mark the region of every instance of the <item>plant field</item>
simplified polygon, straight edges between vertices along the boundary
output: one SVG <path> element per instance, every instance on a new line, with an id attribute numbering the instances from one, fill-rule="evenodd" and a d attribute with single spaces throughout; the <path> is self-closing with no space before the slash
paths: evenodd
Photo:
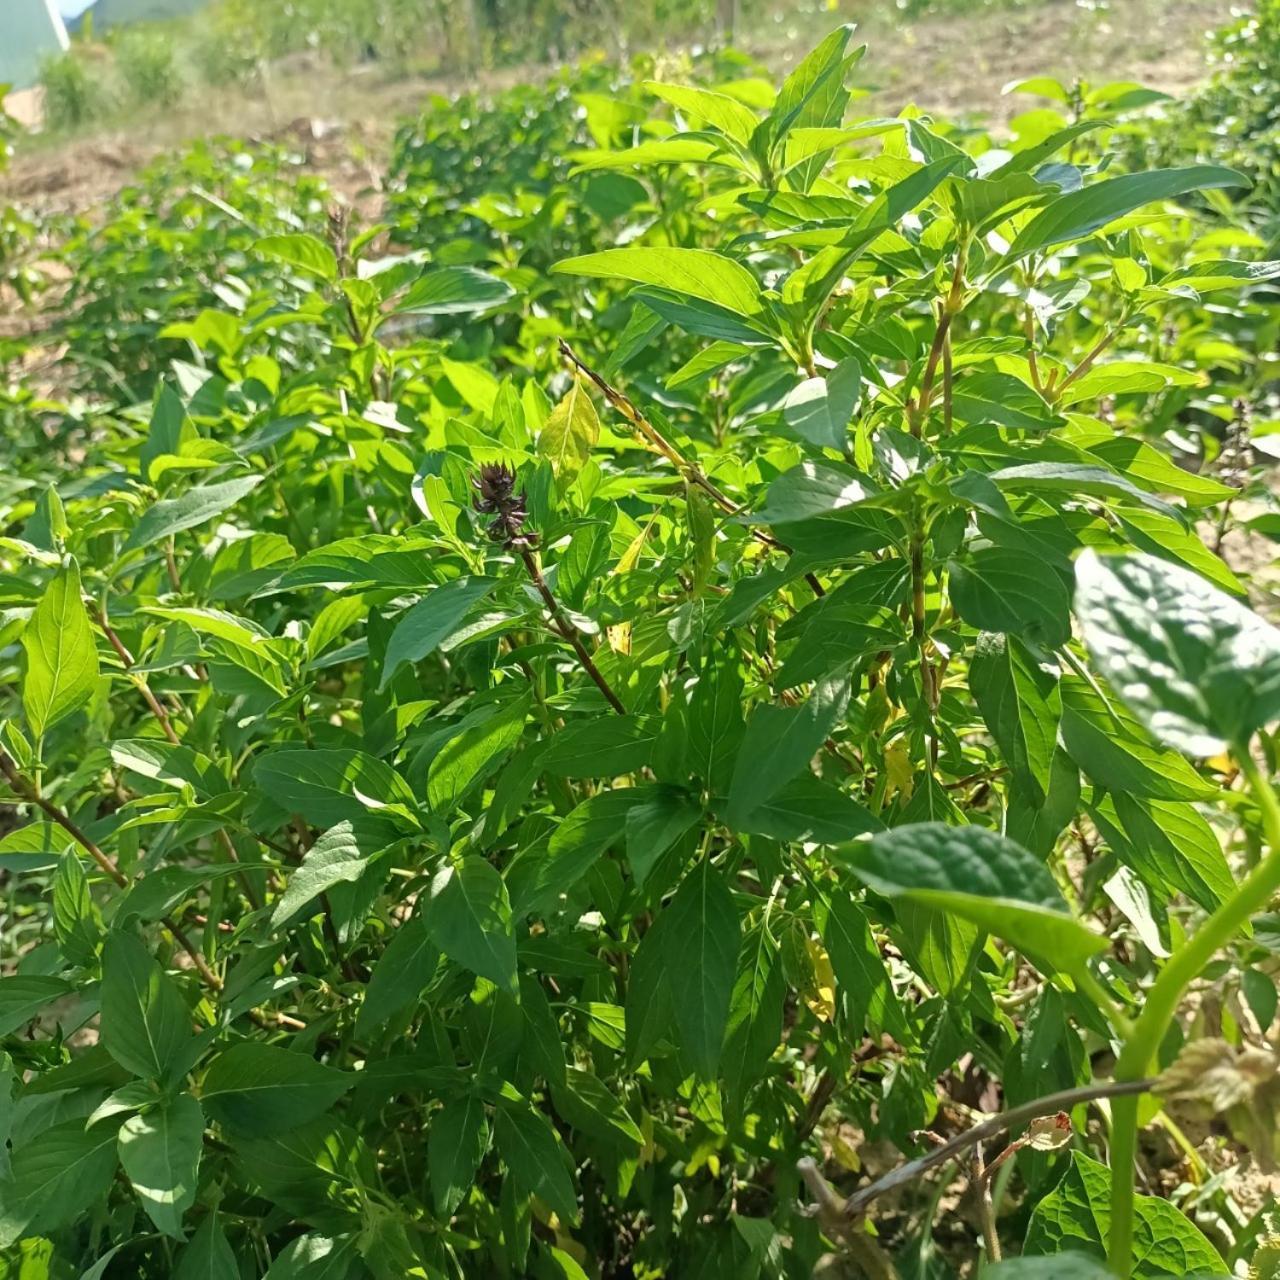
<path id="1" fill-rule="evenodd" d="M 397 130 L 376 221 L 352 212 L 284 146 L 216 140 L 158 161 L 93 218 L 8 211 L 0 225 L 0 282 L 41 316 L 41 332 L 0 339 L 0 1139 L 0 1275 L 18 1280 L 801 1279 L 1276 1277 L 1280 1244 L 1272 1190 L 1280 924 L 1280 631 L 1271 624 L 1280 405 L 1280 185 L 1275 150 L 1280 9 L 1273 1 L 1217 38 L 1224 55 L 1204 89 L 1182 104 L 1131 83 L 1025 82 L 1008 137 L 918 112 L 865 116 L 849 84 L 866 50 L 840 25 L 780 81 L 738 52 L 581 65 L 543 84 L 430 102 Z"/>

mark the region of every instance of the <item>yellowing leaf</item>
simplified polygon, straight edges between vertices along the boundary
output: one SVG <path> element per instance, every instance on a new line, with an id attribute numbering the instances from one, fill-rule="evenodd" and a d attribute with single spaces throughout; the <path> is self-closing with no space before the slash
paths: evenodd
<path id="1" fill-rule="evenodd" d="M 556 405 L 539 435 L 538 446 L 540 452 L 549 459 L 561 487 L 567 487 L 589 459 L 591 451 L 599 438 L 600 424 L 594 405 L 580 380 L 575 379 L 567 395 Z"/>

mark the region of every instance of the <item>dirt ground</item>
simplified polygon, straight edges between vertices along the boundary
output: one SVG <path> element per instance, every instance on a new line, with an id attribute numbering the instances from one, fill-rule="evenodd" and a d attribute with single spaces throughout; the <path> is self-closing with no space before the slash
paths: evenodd
<path id="1" fill-rule="evenodd" d="M 1232 0 L 1051 0 L 983 9 L 971 17 L 934 16 L 904 27 L 892 0 L 842 0 L 841 6 L 819 20 L 808 15 L 745 33 L 738 43 L 777 73 L 784 73 L 810 47 L 816 30 L 853 17 L 870 49 L 856 75 L 868 113 L 895 113 L 908 103 L 944 114 L 977 113 L 1000 123 L 1042 102 L 1023 95 L 1003 95 L 1004 84 L 1033 75 L 1084 76 L 1093 84 L 1129 79 L 1176 95 L 1190 89 L 1204 74 L 1204 33 L 1230 18 Z M 90 214 L 153 156 L 201 136 L 291 137 L 306 149 L 310 166 L 349 200 L 374 203 L 390 140 L 397 121 L 418 111 L 428 96 L 535 80 L 549 73 L 546 66 L 524 66 L 473 75 L 391 78 L 376 64 L 345 73 L 302 57 L 274 68 L 268 82 L 251 93 L 219 96 L 203 87 L 177 108 L 67 138 L 38 138 L 19 149 L 8 172 L 0 178 L 0 198 L 47 209 Z"/>

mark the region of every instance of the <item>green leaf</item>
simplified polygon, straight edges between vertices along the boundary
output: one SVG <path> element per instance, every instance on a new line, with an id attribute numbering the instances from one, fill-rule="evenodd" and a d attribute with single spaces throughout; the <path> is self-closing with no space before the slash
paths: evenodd
<path id="1" fill-rule="evenodd" d="M 39 739 L 56 723 L 84 706 L 96 691 L 99 675 L 99 664 L 92 628 L 82 599 L 79 568 L 73 560 L 51 580 L 21 635 L 26 659 L 26 672 L 23 684 L 23 708 L 32 733 Z"/>
<path id="2" fill-rule="evenodd" d="M 199 1102 L 189 1094 L 181 1094 L 128 1118 L 119 1131 L 119 1151 L 121 1164 L 151 1221 L 162 1234 L 183 1239 L 183 1216 L 195 1201 L 199 1165 L 204 1139 L 204 1117 Z"/>
<path id="3" fill-rule="evenodd" d="M 1280 632 L 1239 602 L 1183 568 L 1146 554 L 1105 557 L 1087 551 L 1077 562 L 1077 610 L 1088 647 L 1099 668 L 1130 709 L 1157 738 L 1187 755 L 1214 756 L 1230 745 L 1242 748 L 1257 730 L 1280 716 Z"/>
<path id="4" fill-rule="evenodd" d="M 988 633 L 980 636 L 970 666 L 970 688 L 983 719 L 1009 767 L 1039 804 L 1048 790 L 1061 710 L 1061 698 L 1056 676 L 1045 669 L 1025 646 L 1015 639 Z"/>
<path id="5" fill-rule="evenodd" d="M 360 1237 L 355 1235 L 332 1237 L 310 1234 L 296 1238 L 275 1257 L 262 1280 L 350 1280 L 360 1260 Z"/>
<path id="6" fill-rule="evenodd" d="M 594 403 L 581 378 L 575 376 L 567 393 L 551 412 L 538 437 L 538 451 L 549 460 L 562 488 L 566 488 L 590 460 L 592 450 L 599 439 L 600 425 Z"/>
<path id="7" fill-rule="evenodd" d="M 664 914 L 662 964 L 680 1037 L 680 1052 L 695 1072 L 708 1079 L 714 1078 L 719 1064 L 737 972 L 737 960 L 740 947 L 740 920 L 733 896 L 720 873 L 705 858 L 684 880 Z"/>
<path id="8" fill-rule="evenodd" d="M 642 84 L 645 89 L 675 106 L 684 116 L 711 126 L 743 145 L 748 144 L 759 122 L 755 114 L 746 105 L 727 95 L 707 89 L 667 84 L 648 79 Z"/>
<path id="9" fill-rule="evenodd" d="M 589 1137 L 618 1148 L 632 1155 L 638 1155 L 644 1143 L 640 1130 L 613 1089 L 596 1075 L 580 1068 L 570 1067 L 563 1082 L 553 1087 L 552 1094 L 557 1113 L 573 1127 Z"/>
<path id="10" fill-rule="evenodd" d="M 516 946 L 507 891 L 500 875 L 488 862 L 478 856 L 466 856 L 457 863 L 444 866 L 436 874 L 431 883 L 425 921 L 429 936 L 438 948 L 453 961 L 514 994 L 518 991 L 516 968 Z"/>
<path id="11" fill-rule="evenodd" d="M 574 779 L 615 777 L 639 771 L 650 765 L 659 728 L 655 720 L 631 716 L 614 716 L 603 719 L 581 720 L 565 726 L 544 742 L 539 762 L 542 769 L 558 777 Z"/>
<path id="12" fill-rule="evenodd" d="M 1167 901 L 1171 890 L 1178 890 L 1210 912 L 1216 910 L 1237 887 L 1217 834 L 1193 806 L 1182 802 L 1144 799 L 1116 792 L 1091 809 L 1095 822 L 1121 861 L 1135 869 L 1159 901 Z"/>
<path id="13" fill-rule="evenodd" d="M 401 615 L 388 641 L 379 689 L 384 690 L 403 662 L 416 663 L 432 653 L 457 630 L 470 610 L 487 596 L 497 584 L 493 579 L 470 577 L 458 579 L 436 588 Z"/>
<path id="14" fill-rule="evenodd" d="M 1107 946 L 1106 939 L 1072 916 L 1050 872 L 1038 858 L 1009 839 L 977 826 L 950 827 L 938 822 L 898 827 L 864 842 L 844 846 L 839 853 L 863 882 L 888 898 L 905 897 L 956 915 L 1005 940 L 1031 958 L 1055 971 L 1069 971 Z"/>
<path id="15" fill-rule="evenodd" d="M 148 508 L 131 531 L 122 549 L 124 553 L 149 546 L 171 535 L 200 525 L 230 509 L 255 489 L 262 481 L 262 476 L 246 476 L 214 484 L 192 488 L 178 498 L 161 500 Z"/>
<path id="16" fill-rule="evenodd" d="M 786 990 L 777 943 L 762 923 L 745 936 L 739 955 L 737 976 L 731 997 L 722 1057 L 725 1087 L 730 1099 L 740 1109 L 745 1092 L 763 1073 L 765 1066 L 778 1047 L 781 1036 Z"/>
<path id="17" fill-rule="evenodd" d="M 690 248 L 652 247 L 611 249 L 558 262 L 551 269 L 555 273 L 602 278 L 622 278 L 638 284 L 656 286 L 683 296 L 711 303 L 742 317 L 756 318 L 764 311 L 764 301 L 758 284 L 750 271 L 735 260 L 709 250 Z"/>
<path id="18" fill-rule="evenodd" d="M 540 1113 L 515 1104 L 499 1106 L 495 1121 L 495 1136 L 498 1149 L 512 1179 L 525 1194 L 539 1196 L 564 1222 L 576 1222 L 580 1216 L 567 1154 L 558 1136 Z"/>
<path id="19" fill-rule="evenodd" d="M 802 774 L 762 803 L 754 806 L 739 827 L 742 832 L 784 841 L 836 844 L 882 830 L 884 825 L 864 806 L 835 787 L 810 774 Z"/>
<path id="20" fill-rule="evenodd" d="M 850 467 L 833 463 L 818 463 L 806 461 L 784 473 L 770 484 L 765 508 L 755 513 L 753 518 L 758 522 L 777 526 L 847 513 L 856 514 L 853 510 L 877 494 L 876 486 L 868 477 Z"/>
<path id="21" fill-rule="evenodd" d="M 1181 800 L 1205 800 L 1216 795 L 1215 789 L 1183 757 L 1158 745 L 1144 727 L 1112 692 L 1104 699 L 1100 692 L 1082 679 L 1066 676 L 1060 684 L 1063 702 L 1061 738 L 1066 751 L 1089 779 L 1105 789 L 1156 799 Z"/>
<path id="22" fill-rule="evenodd" d="M 366 1036 L 382 1025 L 403 1008 L 417 1000 L 432 979 L 439 965 L 440 953 L 432 940 L 421 915 L 416 913 L 397 928 L 375 962 L 356 1021 L 357 1035 Z"/>
<path id="23" fill-rule="evenodd" d="M 511 285 L 488 273 L 469 266 L 447 266 L 428 269 L 398 297 L 392 309 L 395 314 L 438 315 L 466 314 L 486 310 L 511 298 L 515 292 Z"/>
<path id="24" fill-rule="evenodd" d="M 958 615 L 966 622 L 982 631 L 1019 634 L 1053 649 L 1070 639 L 1070 598 L 1068 587 L 1054 568 L 1034 553 L 1010 547 L 990 546 L 972 552 L 966 560 L 950 562 L 949 586 L 951 601 Z"/>
<path id="25" fill-rule="evenodd" d="M 1064 493 L 1071 499 L 1087 494 L 1140 506 L 1172 519 L 1180 520 L 1181 516 L 1176 509 L 1140 489 L 1125 477 L 1102 466 L 1062 462 L 1050 463 L 1031 463 L 1008 467 L 991 473 L 989 479 L 1003 491 L 1042 493 Z"/>
<path id="26" fill-rule="evenodd" d="M 1029 1255 L 1058 1254 L 1068 1248 L 1103 1259 L 1111 1221 L 1111 1175 L 1106 1166 L 1078 1152 L 1072 1152 L 1070 1168 L 1058 1186 L 1034 1207 L 1023 1249 Z M 1136 1195 L 1134 1214 L 1133 1275 L 1136 1280 L 1154 1280 L 1159 1277 L 1188 1277 L 1198 1272 L 1224 1277 L 1228 1270 L 1213 1245 L 1175 1205 L 1156 1196 Z"/>
<path id="27" fill-rule="evenodd" d="M 338 262 L 333 250 L 317 238 L 307 234 L 296 233 L 265 236 L 256 241 L 253 247 L 261 255 L 284 263 L 308 274 L 330 283 L 336 282 L 338 275 Z"/>
<path id="28" fill-rule="evenodd" d="M 83 864 L 77 851 L 69 850 L 62 856 L 53 882 L 52 907 L 55 938 L 63 955 L 73 963 L 85 966 L 92 965 L 102 931 L 101 917 L 93 901 Z"/>
<path id="29" fill-rule="evenodd" d="M 380 759 L 355 749 L 283 747 L 269 750 L 255 760 L 252 774 L 257 787 L 279 807 L 305 816 L 308 822 L 320 826 L 365 822 L 381 811 L 410 815 L 416 808 L 416 797 L 399 773 Z"/>
<path id="30" fill-rule="evenodd" d="M 100 1125 L 86 1130 L 83 1117 L 76 1117 L 47 1128 L 29 1141 L 18 1144 L 13 1152 L 10 1175 L 0 1182 L 0 1248 L 8 1248 L 22 1236 L 51 1232 L 83 1217 L 106 1195 L 117 1167 L 117 1135 L 112 1125 Z"/>
<path id="31" fill-rule="evenodd" d="M 1082 238 L 1149 203 L 1172 199 L 1193 191 L 1218 188 L 1247 188 L 1252 184 L 1239 172 L 1215 166 L 1193 166 L 1187 168 L 1162 170 L 1124 175 L 1087 186 L 1060 196 L 1046 207 L 1019 232 L 1009 250 L 1009 256 L 1015 259 L 1051 246 Z"/>
<path id="32" fill-rule="evenodd" d="M 103 1044 L 120 1065 L 139 1076 L 153 1080 L 166 1079 L 184 1060 L 193 1037 L 190 1013 L 176 984 L 167 976 L 142 943 L 130 934 L 114 931 L 108 935 L 103 951 L 103 980 L 101 994 L 101 1036 Z"/>
<path id="33" fill-rule="evenodd" d="M 1103 1262 L 1075 1252 L 1062 1252 L 1046 1258 L 1023 1257 L 1005 1261 L 983 1272 L 993 1280 L 1113 1280 L 1114 1274 Z"/>
<path id="34" fill-rule="evenodd" d="M 357 881 L 366 869 L 373 851 L 372 842 L 367 835 L 363 846 L 357 828 L 349 821 L 344 821 L 324 832 L 306 853 L 300 865 L 291 874 L 284 892 L 275 904 L 271 919 L 271 928 L 278 929 L 316 898 L 338 883 Z"/>
<path id="35" fill-rule="evenodd" d="M 240 1280 L 239 1266 L 215 1213 L 210 1211 L 204 1219 L 179 1258 L 172 1280 Z"/>
<path id="36" fill-rule="evenodd" d="M 750 818 L 751 813 L 782 790 L 785 785 L 806 769 L 816 752 L 843 720 L 852 694 L 849 675 L 840 671 L 819 681 L 804 704 L 794 707 L 758 706 L 748 723 L 729 790 L 726 820 L 735 828 Z"/>
<path id="37" fill-rule="evenodd" d="M 434 757 L 428 770 L 427 789 L 429 805 L 434 812 L 446 814 L 459 804 L 476 785 L 491 773 L 520 740 L 528 713 L 528 698 L 520 698 L 496 714 L 450 739 Z"/>
<path id="38" fill-rule="evenodd" d="M 450 1218 L 470 1189 L 489 1143 L 489 1129 L 483 1102 L 477 1094 L 467 1093 L 461 1099 L 453 1100 L 435 1114 L 429 1125 L 427 1159 L 436 1216 L 444 1220 Z"/>
<path id="39" fill-rule="evenodd" d="M 845 1033 L 851 1040 L 860 1041 L 867 1031 L 873 1036 L 886 1032 L 900 1038 L 907 1038 L 907 1027 L 887 970 L 866 915 L 850 898 L 838 894 L 823 902 L 820 917 L 822 936 L 836 979 L 847 1022 Z"/>
<path id="40" fill-rule="evenodd" d="M 208 1117 L 232 1130 L 255 1136 L 283 1133 L 327 1111 L 354 1083 L 350 1075 L 322 1064 L 306 1054 L 255 1041 L 245 1041 L 226 1049 L 214 1059 L 204 1077 L 201 1098 Z"/>
<path id="41" fill-rule="evenodd" d="M 663 855 L 683 836 L 703 819 L 702 808 L 681 789 L 668 785 L 641 788 L 645 797 L 628 807 L 625 816 L 625 834 L 627 858 L 638 886 L 642 886 Z"/>
<path id="42" fill-rule="evenodd" d="M 861 393 L 861 367 L 856 359 L 850 358 L 841 362 L 821 377 L 810 378 L 802 382 L 789 393 L 783 405 L 784 420 L 801 438 L 818 447 L 843 450 L 847 443 L 848 429 Z"/>
<path id="43" fill-rule="evenodd" d="M 35 974 L 0 977 L 0 1037 L 17 1031 L 39 1015 L 43 1009 L 73 991 L 70 984 L 59 978 Z"/>

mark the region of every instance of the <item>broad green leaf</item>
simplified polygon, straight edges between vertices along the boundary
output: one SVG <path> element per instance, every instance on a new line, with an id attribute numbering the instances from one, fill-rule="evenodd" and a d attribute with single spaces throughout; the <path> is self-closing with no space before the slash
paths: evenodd
<path id="1" fill-rule="evenodd" d="M 988 633 L 980 636 L 970 666 L 970 688 L 984 721 L 1009 768 L 1026 785 L 1037 804 L 1047 794 L 1061 711 L 1061 698 L 1056 676 L 1045 669 L 1028 649 L 1016 639 Z"/>
<path id="2" fill-rule="evenodd" d="M 557 273 L 603 278 L 622 278 L 638 284 L 654 286 L 722 307 L 736 315 L 752 318 L 759 316 L 764 309 L 764 301 L 757 281 L 748 269 L 733 259 L 705 249 L 665 247 L 611 249 L 558 262 L 551 270 Z"/>
<path id="3" fill-rule="evenodd" d="M 1171 890 L 1181 892 L 1211 913 L 1231 895 L 1236 884 L 1216 832 L 1192 805 L 1180 802 L 1144 799 L 1116 792 L 1091 808 L 1094 820 L 1122 863 L 1135 869 L 1160 902 L 1166 901 Z"/>
<path id="4" fill-rule="evenodd" d="M 360 824 L 380 812 L 411 814 L 416 808 L 416 797 L 400 774 L 384 761 L 359 750 L 334 747 L 321 748 L 281 747 L 268 750 L 254 761 L 253 777 L 258 788 L 280 808 L 300 814 L 316 826 L 330 826 L 345 822 Z"/>
<path id="5" fill-rule="evenodd" d="M 1155 799 L 1182 800 L 1203 800 L 1212 798 L 1216 791 L 1180 754 L 1159 745 L 1112 690 L 1104 696 L 1099 690 L 1077 677 L 1064 677 L 1061 683 L 1063 706 L 1060 738 L 1069 755 L 1092 782 L 1107 789 Z"/>
<path id="6" fill-rule="evenodd" d="M 264 256 L 274 259 L 332 284 L 338 277 L 338 262 L 333 250 L 317 238 L 307 234 L 296 233 L 266 236 L 259 239 L 254 246 L 255 251 Z"/>
<path id="7" fill-rule="evenodd" d="M 305 854 L 301 863 L 290 875 L 285 891 L 275 903 L 271 919 L 271 927 L 277 930 L 306 906 L 335 885 L 358 880 L 367 868 L 371 854 L 377 851 L 378 846 L 367 834 L 362 842 L 362 834 L 352 822 L 344 821 L 325 831 Z"/>
<path id="8" fill-rule="evenodd" d="M 1125 477 L 1100 466 L 1064 462 L 1060 463 L 1030 463 L 1004 468 L 992 473 L 988 478 L 1004 492 L 1060 493 L 1077 500 L 1082 493 L 1143 507 L 1172 519 L 1181 519 L 1177 509 L 1141 490 Z"/>
<path id="9" fill-rule="evenodd" d="M 182 1217 L 195 1201 L 199 1165 L 204 1139 L 204 1118 L 199 1102 L 189 1094 L 179 1094 L 127 1119 L 119 1131 L 119 1151 L 121 1164 L 148 1216 L 161 1233 L 180 1239 L 184 1238 Z"/>
<path id="10" fill-rule="evenodd" d="M 91 698 L 98 684 L 99 666 L 94 636 L 82 598 L 79 569 L 73 560 L 51 580 L 21 635 L 26 658 L 26 671 L 23 683 L 23 709 L 32 732 L 38 739 L 57 722 L 83 707 Z"/>
<path id="11" fill-rule="evenodd" d="M 275 1258 L 261 1280 L 349 1280 L 359 1264 L 361 1251 L 359 1236 L 354 1234 L 333 1237 L 309 1234 L 294 1239 Z"/>
<path id="12" fill-rule="evenodd" d="M 644 82 L 645 89 L 675 106 L 684 116 L 711 126 L 743 145 L 748 144 L 759 122 L 754 112 L 740 102 L 724 94 L 706 89 L 670 84 L 649 80 Z"/>
<path id="13" fill-rule="evenodd" d="M 103 951 L 103 980 L 101 994 L 101 1036 L 103 1044 L 120 1065 L 139 1076 L 153 1080 L 167 1079 L 177 1066 L 182 1065 L 193 1036 L 191 1015 L 174 980 L 167 976 L 142 943 L 130 934 L 114 931 L 108 935 Z"/>
<path id="14" fill-rule="evenodd" d="M 1217 166 L 1193 166 L 1188 168 L 1161 170 L 1125 175 L 1085 186 L 1057 198 L 1032 219 L 1018 234 L 1010 247 L 1009 256 L 1016 259 L 1055 245 L 1082 238 L 1147 204 L 1176 198 L 1194 191 L 1218 188 L 1248 188 L 1250 181 L 1238 172 Z"/>
<path id="15" fill-rule="evenodd" d="M 770 800 L 808 766 L 813 757 L 844 718 L 851 695 L 850 679 L 846 672 L 838 672 L 819 681 L 803 704 L 790 707 L 760 706 L 751 714 L 739 753 L 729 790 L 726 818 L 730 825 L 738 828 L 760 806 Z"/>
<path id="16" fill-rule="evenodd" d="M 722 143 L 709 141 L 702 137 L 677 137 L 644 141 L 633 147 L 619 150 L 576 150 L 568 152 L 568 158 L 574 166 L 573 173 L 687 163 L 732 163 L 735 158 L 725 151 Z"/>
<path id="17" fill-rule="evenodd" d="M 868 1033 L 873 1036 L 887 1032 L 899 1038 L 907 1038 L 907 1026 L 867 916 L 850 898 L 838 893 L 822 903 L 820 918 L 822 936 L 836 979 L 838 992 L 847 1021 L 845 1033 L 852 1040 L 859 1040 Z"/>
<path id="18" fill-rule="evenodd" d="M 1190 288 L 1201 294 L 1229 288 L 1240 288 L 1280 278 L 1280 260 L 1249 262 L 1227 259 L 1199 261 L 1176 269 L 1161 278 L 1159 284 L 1162 289 Z"/>
<path id="19" fill-rule="evenodd" d="M 1113 1280 L 1114 1273 L 1101 1261 L 1076 1252 L 1062 1252 L 1046 1258 L 1023 1257 L 1005 1261 L 983 1272 L 993 1280 Z"/>
<path id="20" fill-rule="evenodd" d="M 582 378 L 575 376 L 567 393 L 556 406 L 543 426 L 538 438 L 538 451 L 549 459 L 561 486 L 566 488 L 589 461 L 600 434 L 600 424 L 594 404 Z"/>
<path id="21" fill-rule="evenodd" d="M 546 845 L 539 843 L 519 854 L 507 874 L 516 914 L 522 916 L 544 910 L 577 885 L 610 846 L 622 847 L 625 836 L 627 815 L 633 807 L 644 803 L 650 788 L 621 788 L 600 792 L 577 805 L 556 827 Z"/>
<path id="22" fill-rule="evenodd" d="M 1111 1174 L 1106 1166 L 1077 1151 L 1072 1153 L 1070 1167 L 1056 1189 L 1034 1206 L 1023 1248 L 1027 1255 L 1055 1254 L 1072 1249 L 1093 1257 L 1103 1258 L 1111 1221 Z M 1134 1280 L 1155 1280 L 1159 1277 L 1188 1277 L 1198 1273 L 1224 1277 L 1228 1270 L 1216 1250 L 1195 1225 L 1172 1203 L 1156 1196 L 1135 1196 L 1134 1218 L 1133 1271 Z"/>
<path id="23" fill-rule="evenodd" d="M 705 858 L 684 880 L 665 912 L 662 963 L 676 1022 L 680 1030 L 680 1054 L 700 1076 L 714 1078 L 719 1063 L 737 971 L 737 960 L 740 947 L 740 920 L 733 896 L 720 873 Z"/>
<path id="24" fill-rule="evenodd" d="M 625 815 L 625 836 L 627 859 L 638 885 L 643 885 L 663 855 L 683 836 L 703 818 L 702 808 L 687 793 L 673 786 L 659 784 L 652 787 L 641 788 L 645 797 L 627 807 Z"/>
<path id="25" fill-rule="evenodd" d="M 66 981 L 52 976 L 19 974 L 0 978 L 0 1037 L 17 1031 L 39 1015 L 47 1006 L 69 994 L 73 988 Z"/>
<path id="26" fill-rule="evenodd" d="M 208 1212 L 179 1258 L 172 1280 L 240 1280 L 240 1269 L 215 1212 Z"/>
<path id="27" fill-rule="evenodd" d="M 428 934 L 437 947 L 454 962 L 513 993 L 517 990 L 516 947 L 506 887 L 498 873 L 488 862 L 478 856 L 467 856 L 440 869 L 432 880 L 424 919 Z"/>
<path id="28" fill-rule="evenodd" d="M 433 977 L 439 965 L 440 954 L 429 934 L 421 914 L 416 913 L 398 927 L 374 964 L 357 1017 L 356 1028 L 358 1034 L 364 1036 L 382 1025 L 403 1008 L 417 1000 Z"/>
<path id="29" fill-rule="evenodd" d="M 433 759 L 428 771 L 427 786 L 428 803 L 433 811 L 445 815 L 462 801 L 475 786 L 496 769 L 503 758 L 520 740 L 528 712 L 528 698 L 520 698 L 491 717 L 451 738 Z"/>
<path id="30" fill-rule="evenodd" d="M 379 689 L 384 689 L 403 662 L 417 663 L 432 653 L 459 628 L 467 614 L 497 586 L 494 579 L 468 577 L 458 579 L 436 588 L 400 616 L 388 642 Z"/>
<path id="31" fill-rule="evenodd" d="M 801 438 L 818 447 L 842 450 L 846 447 L 849 426 L 861 392 L 861 367 L 856 359 L 850 358 L 841 362 L 823 376 L 807 379 L 789 393 L 783 405 L 783 412 L 786 422 Z"/>
<path id="32" fill-rule="evenodd" d="M 471 1186 L 489 1143 L 489 1129 L 483 1102 L 477 1094 L 467 1093 L 435 1113 L 429 1124 L 427 1158 L 436 1217 L 447 1220 L 461 1203 Z"/>
<path id="33" fill-rule="evenodd" d="M 754 806 L 740 824 L 740 831 L 784 841 L 837 844 L 882 830 L 884 825 L 863 805 L 834 786 L 810 774 L 802 774 L 760 804 Z"/>
<path id="34" fill-rule="evenodd" d="M 69 850 L 62 856 L 53 882 L 52 907 L 54 934 L 61 952 L 73 964 L 92 966 L 101 936 L 102 920 L 91 894 L 87 876 L 79 853 Z"/>
<path id="35" fill-rule="evenodd" d="M 826 516 L 837 516 L 865 502 L 879 492 L 870 478 L 849 467 L 832 463 L 806 462 L 782 474 L 770 485 L 765 508 L 755 513 L 754 519 L 762 523 L 779 526 Z"/>
<path id="36" fill-rule="evenodd" d="M 1245 606 L 1185 569 L 1147 554 L 1105 557 L 1088 552 L 1077 561 L 1077 610 L 1092 657 L 1120 697 L 1159 740 L 1192 756 L 1213 756 L 1231 745 L 1243 749 L 1255 731 L 1280 716 L 1280 632 Z"/>
<path id="37" fill-rule="evenodd" d="M 447 266 L 428 269 L 396 299 L 393 308 L 394 314 L 439 315 L 466 314 L 486 310 L 511 298 L 515 292 L 511 285 L 488 273 L 469 266 Z"/>
<path id="38" fill-rule="evenodd" d="M 739 955 L 737 976 L 731 997 L 722 1060 L 722 1071 L 729 1100 L 740 1108 L 745 1092 L 760 1076 L 779 1044 L 782 1027 L 786 989 L 777 943 L 764 925 L 758 925 L 745 936 Z"/>
<path id="39" fill-rule="evenodd" d="M 86 1129 L 82 1116 L 53 1125 L 13 1150 L 10 1175 L 0 1182 L 0 1248 L 8 1248 L 21 1237 L 53 1231 L 83 1217 L 87 1207 L 95 1204 L 108 1190 L 117 1167 L 117 1144 L 114 1126 L 108 1124 Z"/>
<path id="40" fill-rule="evenodd" d="M 937 822 L 898 827 L 864 842 L 843 846 L 841 856 L 867 885 L 890 899 L 904 896 L 968 920 L 995 936 L 1001 937 L 1040 964 L 1057 971 L 1070 971 L 1108 945 L 1106 939 L 1072 916 L 1050 872 L 1038 858 L 1012 841 L 978 825 L 951 827 Z"/>
<path id="41" fill-rule="evenodd" d="M 568 1070 L 564 1081 L 553 1088 L 552 1095 L 556 1110 L 565 1121 L 589 1137 L 619 1148 L 632 1155 L 638 1155 L 645 1141 L 640 1130 L 613 1089 L 596 1075 L 580 1068 L 573 1067 Z"/>
<path id="42" fill-rule="evenodd" d="M 169 536 L 198 526 L 229 510 L 255 489 L 262 481 L 262 476 L 245 476 L 223 482 L 192 488 L 178 498 L 161 500 L 145 511 L 126 539 L 122 552 L 127 552 L 148 547 Z"/>
<path id="43" fill-rule="evenodd" d="M 559 1137 L 541 1114 L 524 1106 L 512 1104 L 498 1107 L 495 1120 L 495 1136 L 497 1147 L 512 1179 L 525 1193 L 538 1196 L 565 1222 L 577 1222 L 579 1212 L 569 1159 Z"/>
<path id="44" fill-rule="evenodd" d="M 951 561 L 949 576 L 950 598 L 958 616 L 981 631 L 1017 634 L 1053 649 L 1070 639 L 1070 597 L 1068 588 L 1054 568 L 1032 552 L 1010 547 L 992 546 L 974 551 L 964 560 Z"/>
<path id="45" fill-rule="evenodd" d="M 539 763 L 548 774 L 571 779 L 615 777 L 639 771 L 651 763 L 659 726 L 653 719 L 614 715 L 606 718 L 576 721 L 559 730 L 543 743 Z"/>
<path id="46" fill-rule="evenodd" d="M 256 1041 L 244 1041 L 224 1050 L 214 1059 L 204 1077 L 200 1096 L 206 1113 L 214 1121 L 235 1131 L 256 1136 L 285 1132 L 325 1112 L 355 1083 L 349 1074 L 320 1063 L 307 1054 Z"/>

